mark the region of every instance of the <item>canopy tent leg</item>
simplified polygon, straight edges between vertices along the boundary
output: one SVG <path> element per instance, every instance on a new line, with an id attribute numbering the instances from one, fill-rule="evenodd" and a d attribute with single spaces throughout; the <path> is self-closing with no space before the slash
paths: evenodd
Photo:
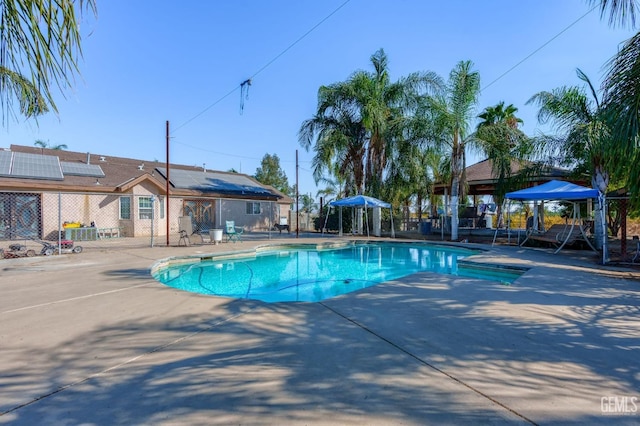
<path id="1" fill-rule="evenodd" d="M 369 226 L 368 213 L 368 209 L 365 205 L 364 210 L 366 222 L 367 234 L 367 238 L 369 238 L 370 237 L 369 232 Z"/>
<path id="2" fill-rule="evenodd" d="M 506 203 L 506 199 L 502 204 L 500 212 L 497 218 L 496 226 L 492 243 L 492 247 L 493 245 L 494 247 L 497 236 L 497 235 L 500 225 L 502 216 L 504 215 L 504 210 Z"/>
<path id="3" fill-rule="evenodd" d="M 330 215 L 331 207 L 329 206 L 327 206 L 327 214 L 325 217 L 325 219 L 323 227 L 321 233 L 322 237 L 324 234 L 325 229 L 326 231 L 326 227 L 328 219 L 329 213 Z"/>
<path id="4" fill-rule="evenodd" d="M 572 203 L 573 207 L 572 218 L 572 223 L 568 233 L 567 231 L 565 239 L 559 247 L 555 250 L 554 254 L 556 254 L 564 247 L 566 243 L 569 239 L 573 231 L 575 225 L 576 219 L 576 202 Z"/>
<path id="5" fill-rule="evenodd" d="M 518 243 L 518 244 L 521 248 L 528 240 L 533 233 L 538 231 L 538 228 L 537 223 L 538 225 L 537 217 L 538 217 L 536 213 L 537 211 L 537 203 L 534 202 L 534 206 L 533 209 L 534 213 L 532 223 L 532 227 L 528 230 L 525 222 L 525 237 L 523 241 Z M 519 233 L 518 235 L 518 242 L 519 240 Z"/>
<path id="6" fill-rule="evenodd" d="M 395 232 L 393 220 L 393 212 L 392 207 L 388 208 L 390 209 L 391 229 L 391 237 L 394 238 L 395 238 Z"/>

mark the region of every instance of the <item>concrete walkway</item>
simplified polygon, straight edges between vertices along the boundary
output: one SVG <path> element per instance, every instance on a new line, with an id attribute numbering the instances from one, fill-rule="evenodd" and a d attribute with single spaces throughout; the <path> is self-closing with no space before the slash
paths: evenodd
<path id="1" fill-rule="evenodd" d="M 88 251 L 79 255 L 0 260 L 0 423 L 32 425 L 199 424 L 365 424 L 369 425 L 476 424 L 589 424 L 640 424 L 640 272 L 618 268 L 602 268 L 589 252 L 567 252 L 556 255 L 544 250 L 480 246 L 490 251 L 474 257 L 475 261 L 523 266 L 532 268 L 509 287 L 493 281 L 421 273 L 319 303 L 263 303 L 190 294 L 160 285 L 148 273 L 155 260 L 172 256 L 253 248 L 264 240 L 214 246 L 122 248 Z"/>

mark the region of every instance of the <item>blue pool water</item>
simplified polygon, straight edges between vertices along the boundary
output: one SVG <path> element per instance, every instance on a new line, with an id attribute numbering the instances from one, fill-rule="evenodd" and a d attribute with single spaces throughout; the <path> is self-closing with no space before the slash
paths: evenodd
<path id="1" fill-rule="evenodd" d="M 319 249 L 315 246 L 284 246 L 249 255 L 229 257 L 194 259 L 180 263 L 170 262 L 154 271 L 153 277 L 166 285 L 186 291 L 234 298 L 255 299 L 267 302 L 303 301 L 316 302 L 423 271 L 470 276 L 510 283 L 518 277 L 520 273 L 459 267 L 459 260 L 478 252 L 470 250 L 416 243 L 355 243 L 340 247 Z"/>

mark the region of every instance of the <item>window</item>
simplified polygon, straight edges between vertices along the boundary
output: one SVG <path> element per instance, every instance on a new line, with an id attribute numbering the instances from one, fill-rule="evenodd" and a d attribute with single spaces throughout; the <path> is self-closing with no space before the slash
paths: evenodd
<path id="1" fill-rule="evenodd" d="M 153 205 L 151 197 L 139 197 L 138 200 L 138 207 L 139 219 L 152 219 L 153 213 Z"/>
<path id="2" fill-rule="evenodd" d="M 160 212 L 160 219 L 164 219 L 165 215 L 165 206 L 164 201 L 165 201 L 164 197 L 158 197 L 159 206 Z"/>
<path id="3" fill-rule="evenodd" d="M 247 202 L 246 205 L 246 214 L 251 215 L 257 215 L 261 214 L 261 204 L 258 202 Z"/>
<path id="4" fill-rule="evenodd" d="M 124 197 L 120 197 L 120 219 L 128 220 L 131 219 L 131 198 L 127 196 L 122 196 Z"/>

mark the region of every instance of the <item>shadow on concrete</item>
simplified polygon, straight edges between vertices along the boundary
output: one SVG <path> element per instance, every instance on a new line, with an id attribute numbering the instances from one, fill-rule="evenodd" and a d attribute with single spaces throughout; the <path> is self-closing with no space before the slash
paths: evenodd
<path id="1" fill-rule="evenodd" d="M 265 304 L 249 301 L 229 301 L 208 312 L 174 317 L 147 317 L 135 322 L 121 321 L 64 342 L 56 352 L 36 354 L 29 371 L 16 371 L 8 380 L 30 387 L 40 386 L 40 400 L 6 414 L 8 420 L 26 424 L 54 422 L 112 424 L 196 423 L 208 418 L 210 423 L 355 423 L 366 417 L 384 423 L 492 423 L 509 421 L 560 422 L 569 424 L 634 423 L 635 416 L 606 417 L 600 411 L 600 398 L 611 395 L 637 396 L 640 380 L 638 318 L 640 314 L 640 294 L 637 283 L 624 280 L 610 280 L 604 285 L 594 273 L 554 274 L 552 268 L 540 267 L 524 275 L 509 287 L 496 282 L 422 273 L 320 303 Z M 143 271 L 123 269 L 109 275 L 136 278 Z M 40 383 L 26 383 L 36 377 Z"/>
<path id="2" fill-rule="evenodd" d="M 130 279 L 143 279 L 148 280 L 151 276 L 150 269 L 146 268 L 132 268 L 130 269 L 121 269 L 109 270 L 105 272 L 104 271 L 104 275 L 115 278 Z"/>

